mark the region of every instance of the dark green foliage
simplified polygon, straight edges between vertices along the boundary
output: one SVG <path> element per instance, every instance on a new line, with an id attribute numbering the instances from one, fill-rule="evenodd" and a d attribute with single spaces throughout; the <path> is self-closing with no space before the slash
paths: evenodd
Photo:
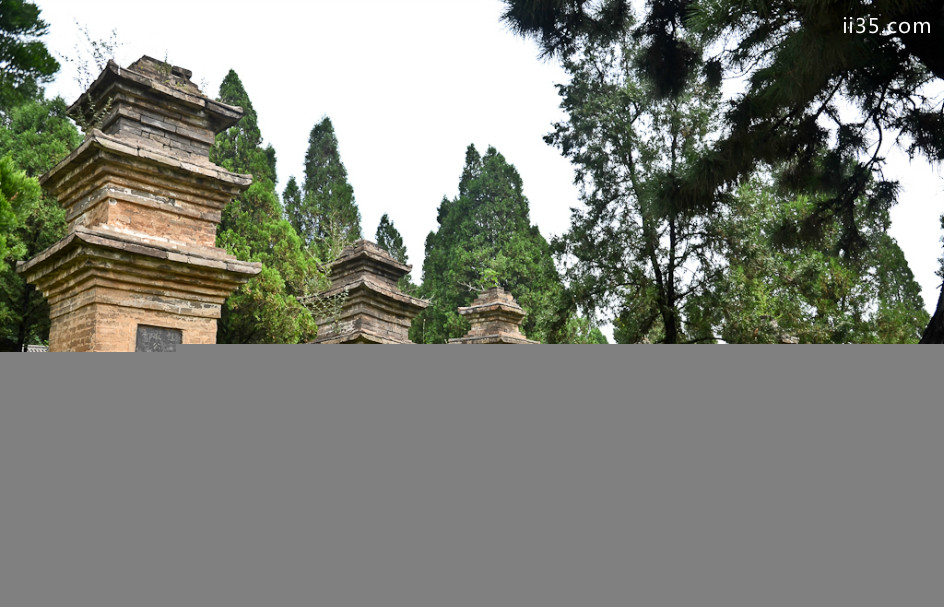
<path id="1" fill-rule="evenodd" d="M 8 259 L 22 256 L 24 252 L 22 245 L 7 236 L 20 226 L 24 216 L 37 204 L 40 194 L 38 183 L 34 178 L 29 178 L 24 171 L 18 170 L 9 154 L 0 158 L 0 271 L 8 269 Z"/>
<path id="2" fill-rule="evenodd" d="M 700 213 L 665 202 L 658 194 L 666 183 L 678 183 L 709 149 L 720 113 L 717 97 L 704 75 L 695 70 L 679 96 L 664 95 L 655 82 L 638 74 L 639 51 L 629 37 L 624 43 L 601 46 L 590 43 L 563 62 L 572 79 L 560 89 L 569 121 L 558 124 L 547 140 L 556 145 L 574 162 L 585 208 L 573 212 L 571 231 L 552 244 L 564 264 L 570 293 L 579 307 L 592 313 L 599 309 L 614 312 L 614 337 L 620 342 L 770 342 L 788 334 L 807 342 L 914 342 L 925 319 L 918 287 L 897 244 L 887 236 L 889 199 L 894 193 L 894 184 L 870 181 L 864 189 L 873 202 L 858 201 L 853 219 L 813 198 L 774 196 L 775 184 L 786 181 L 783 176 L 740 190 L 723 208 L 704 203 Z M 857 226 L 862 245 L 848 252 L 846 220 Z M 836 161 L 823 149 L 814 166 Z M 837 170 L 855 171 L 851 164 Z"/>
<path id="3" fill-rule="evenodd" d="M 428 235 L 420 296 L 431 300 L 430 306 L 415 319 L 411 331 L 411 339 L 418 343 L 442 343 L 465 334 L 470 326 L 457 312 L 458 307 L 468 305 L 484 288 L 501 286 L 511 293 L 527 313 L 522 329 L 530 338 L 546 341 L 551 320 L 548 315 L 556 302 L 561 286 L 547 243 L 536 226 L 530 224 L 529 204 L 522 190 L 522 180 L 516 169 L 491 146 L 482 157 L 471 144 L 466 153 L 466 160 L 460 181 L 458 197 L 453 200 L 443 199 L 438 212 L 439 230 Z"/>
<path id="4" fill-rule="evenodd" d="M 386 212 L 381 218 L 376 231 L 375 236 L 376 243 L 399 262 L 404 264 L 408 264 L 408 258 L 401 234 L 390 220 Z"/>
<path id="5" fill-rule="evenodd" d="M 324 277 L 317 271 L 317 261 L 307 250 L 292 226 L 282 217 L 282 209 L 275 190 L 276 170 L 275 153 L 271 146 L 263 147 L 256 114 L 245 90 L 236 73 L 230 70 L 220 87 L 220 101 L 242 107 L 245 113 L 236 125 L 218 135 L 210 154 L 211 160 L 230 171 L 253 174 L 253 185 L 225 207 L 217 235 L 217 245 L 244 261 L 257 261 L 263 264 L 262 272 L 237 290 L 224 304 L 218 330 L 218 343 L 295 343 L 312 339 L 317 332 L 310 312 L 298 301 Z"/>
<path id="6" fill-rule="evenodd" d="M 895 187 L 882 181 L 883 144 L 893 140 L 913 154 L 922 154 L 933 161 L 944 156 L 944 100 L 931 93 L 944 77 L 944 47 L 940 43 L 940 32 L 944 30 L 944 0 L 917 0 L 905 2 L 823 2 L 819 0 L 653 0 L 647 3 L 643 22 L 633 33 L 643 58 L 636 64 L 654 83 L 658 95 L 683 96 L 684 84 L 697 70 L 707 75 L 714 86 L 722 75 L 748 75 L 747 90 L 734 99 L 724 117 L 725 134 L 679 178 L 663 183 L 655 196 L 663 206 L 675 206 L 689 213 L 703 213 L 729 201 L 726 192 L 760 165 L 788 167 L 779 185 L 786 191 L 811 197 L 818 207 L 812 216 L 831 216 L 841 225 L 840 246 L 852 255 L 866 245 L 855 222 L 860 215 L 857 205 L 878 206 L 894 202 Z M 518 32 L 543 40 L 545 52 L 566 54 L 581 41 L 600 39 L 599 32 L 561 29 L 567 18 L 558 11 L 550 25 L 535 29 L 533 22 L 508 12 Z M 889 22 L 927 23 L 931 33 L 884 34 L 882 30 Z M 876 32 L 843 33 L 845 22 L 875 17 Z M 567 34 L 549 45 L 540 34 L 553 26 Z M 508 0 L 508 5 L 560 5 L 553 0 Z M 720 49 L 716 55 L 703 57 L 700 48 Z M 850 105 L 858 108 L 858 116 L 843 110 Z M 944 322 L 944 308 L 933 317 Z M 944 323 L 932 333 L 944 335 Z"/>
<path id="7" fill-rule="evenodd" d="M 235 71 L 230 70 L 221 84 L 218 101 L 241 107 L 245 113 L 236 125 L 217 135 L 216 140 L 210 151 L 210 161 L 233 172 L 252 174 L 254 182 L 268 181 L 273 185 L 276 181 L 275 152 L 271 145 L 262 149 L 262 136 L 258 124 L 258 118 L 247 93 Z"/>
<path id="8" fill-rule="evenodd" d="M 705 308 L 725 341 L 739 343 L 776 343 L 783 334 L 797 337 L 801 343 L 916 343 L 929 319 L 917 284 L 900 248 L 886 232 L 888 225 L 888 209 L 875 209 L 868 215 L 864 204 L 857 219 L 865 245 L 860 255 L 841 254 L 841 223 L 834 218 L 822 218 L 816 233 L 800 238 L 784 238 L 784 234 L 803 224 L 817 209 L 817 202 L 804 197 L 791 200 L 777 198 L 769 184 L 756 180 L 739 189 L 732 203 L 733 211 L 718 227 L 726 245 L 727 271 L 720 277 L 714 293 Z"/>
<path id="9" fill-rule="evenodd" d="M 50 81 L 59 68 L 59 64 L 46 48 L 44 42 L 38 39 L 47 33 L 48 26 L 40 17 L 40 9 L 34 4 L 20 0 L 0 0 L 0 113 L 5 113 L 20 103 L 40 95 L 40 84 Z"/>
<path id="10" fill-rule="evenodd" d="M 289 179 L 283 192 L 282 198 L 285 214 L 290 224 L 296 229 L 296 233 L 298 233 L 298 227 L 303 220 L 301 216 L 302 204 L 302 194 L 297 184 L 296 178 L 292 175 Z"/>
<path id="11" fill-rule="evenodd" d="M 693 321 L 701 315 L 691 304 L 698 296 L 710 291 L 723 265 L 714 234 L 718 214 L 688 215 L 673 207 L 661 204 L 654 194 L 662 184 L 677 179 L 707 147 L 719 101 L 708 85 L 694 78 L 687 85 L 687 94 L 674 99 L 661 96 L 650 81 L 640 78 L 634 68 L 639 56 L 626 41 L 619 44 L 589 45 L 576 52 L 564 64 L 571 77 L 570 83 L 559 87 L 568 120 L 557 125 L 546 141 L 555 145 L 573 162 L 584 208 L 573 211 L 570 231 L 552 243 L 564 268 L 568 291 L 577 307 L 587 313 L 610 312 L 616 316 L 614 337 L 621 342 L 710 342 L 715 340 L 712 326 Z"/>
<path id="12" fill-rule="evenodd" d="M 587 2 L 587 0 L 504 0 L 507 7 L 502 18 L 517 34 L 534 37 L 541 43 L 543 56 L 547 57 L 556 54 L 567 54 L 573 50 L 576 40 L 587 35 L 605 41 L 614 39 L 621 34 L 629 12 L 629 4 L 627 0 L 604 0 L 600 2 Z"/>
<path id="13" fill-rule="evenodd" d="M 381 218 L 375 233 L 375 238 L 376 244 L 389 253 L 395 259 L 400 263 L 408 265 L 408 257 L 405 244 L 403 242 L 403 238 L 386 213 Z M 412 282 L 409 274 L 398 280 L 398 285 L 401 291 L 410 294 L 414 294 L 418 288 Z"/>
<path id="14" fill-rule="evenodd" d="M 565 332 L 557 339 L 558 343 L 582 344 L 607 344 L 608 340 L 602 332 L 599 327 L 595 326 L 588 318 L 584 317 L 571 315 L 567 320 L 565 327 Z"/>
<path id="15" fill-rule="evenodd" d="M 306 243 L 315 248 L 322 259 L 328 260 L 339 252 L 343 246 L 361 238 L 361 217 L 354 198 L 353 189 L 347 180 L 347 172 L 341 160 L 337 140 L 332 123 L 328 117 L 324 117 L 310 132 L 309 143 L 305 158 L 305 178 L 300 195 L 286 191 L 286 212 L 293 226 Z M 288 182 L 294 185 L 294 177 Z"/>
<path id="16" fill-rule="evenodd" d="M 66 105 L 60 97 L 49 101 L 29 101 L 9 111 L 7 127 L 0 127 L 0 155 L 10 154 L 15 164 L 31 177 L 38 177 L 50 169 L 81 142 L 81 136 L 66 116 Z M 26 343 L 38 344 L 48 340 L 49 324 L 49 307 L 44 297 L 22 279 L 11 265 L 0 273 L 0 314 L 4 319 L 0 326 L 0 340 L 19 348 Z M 64 212 L 55 199 L 43 195 L 25 214 L 10 235 L 21 249 L 17 259 L 28 259 L 49 247 L 65 235 L 66 224 Z"/>
<path id="17" fill-rule="evenodd" d="M 18 166 L 32 176 L 38 177 L 50 169 L 81 143 L 81 136 L 66 114 L 67 104 L 59 97 L 51 100 L 39 100 L 27 102 L 10 111 L 8 124 L 0 132 L 0 151 L 12 153 Z"/>
<path id="18" fill-rule="evenodd" d="M 49 311 L 47 302 L 14 271 L 14 261 L 29 258 L 46 248 L 64 235 L 65 225 L 64 213 L 55 201 L 41 194 L 36 178 L 44 173 L 81 141 L 75 128 L 65 115 L 65 105 L 61 99 L 43 101 L 41 84 L 51 80 L 60 67 L 40 39 L 47 33 L 48 25 L 40 19 L 40 11 L 34 4 L 17 0 L 0 0 L 0 157 L 4 157 L 3 199 L 0 203 L 0 343 L 18 350 L 24 343 L 40 343 L 48 339 Z"/>
<path id="19" fill-rule="evenodd" d="M 18 170 L 10 155 L 0 157 L 0 297 L 0 349 L 9 349 L 10 345 L 16 346 L 20 345 L 13 332 L 13 324 L 17 322 L 17 310 L 6 304 L 6 295 L 14 285 L 8 285 L 13 260 L 25 256 L 25 247 L 16 237 L 16 233 L 22 228 L 24 216 L 32 212 L 40 199 L 40 188 L 36 179 L 28 177 L 24 171 Z"/>

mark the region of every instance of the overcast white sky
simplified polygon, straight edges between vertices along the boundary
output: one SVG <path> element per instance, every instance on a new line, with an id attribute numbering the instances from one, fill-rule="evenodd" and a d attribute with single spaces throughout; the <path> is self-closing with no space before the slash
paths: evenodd
<path id="1" fill-rule="evenodd" d="M 513 36 L 499 20 L 503 7 L 501 0 L 270 0 L 266 1 L 166 0 L 155 4 L 112 0 L 35 0 L 50 28 L 47 46 L 61 56 L 72 56 L 83 40 L 75 21 L 87 27 L 93 39 L 106 39 L 114 28 L 121 43 L 116 60 L 124 66 L 146 54 L 192 70 L 193 80 L 214 98 L 228 69 L 237 71 L 257 111 L 264 140 L 277 150 L 280 193 L 291 174 L 300 180 L 309 131 L 326 114 L 332 119 L 360 211 L 364 236 L 372 240 L 380 217 L 386 211 L 403 235 L 416 281 L 420 280 L 426 235 L 437 228 L 437 208 L 443 197 L 455 197 L 467 145 L 473 142 L 481 152 L 493 144 L 521 173 L 533 220 L 547 239 L 566 230 L 578 196 L 570 164 L 541 139 L 562 116 L 555 86 L 566 78 L 556 62 L 541 62 L 536 44 Z M 939 217 L 944 210 L 944 179 L 940 169 L 898 154 L 892 160 L 888 174 L 901 180 L 904 189 L 893 215 L 892 235 L 898 239 L 919 282 L 929 311 L 936 303 L 940 280 L 934 275 L 941 252 Z M 68 63 L 46 93 L 74 101 L 81 92 Z"/>

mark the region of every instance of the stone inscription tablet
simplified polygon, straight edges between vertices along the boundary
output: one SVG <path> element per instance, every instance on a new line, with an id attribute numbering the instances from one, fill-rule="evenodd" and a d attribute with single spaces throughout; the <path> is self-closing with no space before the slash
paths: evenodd
<path id="1" fill-rule="evenodd" d="M 137 328 L 136 346 L 135 351 L 140 352 L 153 352 L 176 351 L 176 347 L 182 343 L 182 331 L 177 329 L 140 325 Z"/>

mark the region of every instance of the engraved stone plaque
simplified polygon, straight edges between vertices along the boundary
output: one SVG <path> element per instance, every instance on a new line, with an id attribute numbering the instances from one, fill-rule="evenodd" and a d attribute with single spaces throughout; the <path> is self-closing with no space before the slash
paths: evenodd
<path id="1" fill-rule="evenodd" d="M 176 351 L 176 347 L 182 343 L 182 330 L 144 325 L 139 325 L 137 329 L 136 346 L 135 351 L 140 352 L 151 352 Z"/>

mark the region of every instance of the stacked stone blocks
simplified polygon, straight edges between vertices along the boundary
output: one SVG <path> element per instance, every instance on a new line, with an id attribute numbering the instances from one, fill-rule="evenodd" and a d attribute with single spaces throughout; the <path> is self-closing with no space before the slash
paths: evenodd
<path id="1" fill-rule="evenodd" d="M 46 191 L 55 196 L 67 212 L 68 234 L 64 239 L 17 268 L 48 297 L 51 309 L 50 351 L 134 351 L 140 326 L 181 332 L 183 343 L 214 343 L 222 303 L 238 286 L 260 271 L 260 264 L 242 262 L 213 245 L 223 206 L 251 184 L 251 176 L 231 173 L 209 162 L 208 153 L 216 133 L 237 123 L 242 109 L 207 99 L 189 79 L 192 73 L 146 56 L 125 69 L 111 61 L 97 80 L 68 111 L 85 123 L 106 109 L 99 128 L 90 129 L 85 142 L 39 180 Z"/>
<path id="2" fill-rule="evenodd" d="M 427 306 L 428 302 L 403 293 L 398 287 L 398 280 L 410 272 L 411 266 L 400 263 L 375 243 L 361 240 L 345 248 L 330 267 L 331 287 L 319 296 L 326 302 L 334 298 L 344 298 L 336 316 L 324 316 L 316 319 L 319 329 L 318 338 L 312 343 L 367 343 L 400 344 L 412 343 L 407 335 L 413 319 Z"/>
<path id="3" fill-rule="evenodd" d="M 525 312 L 509 293 L 499 286 L 481 293 L 468 307 L 460 307 L 458 311 L 460 315 L 467 317 L 471 325 L 470 331 L 463 337 L 449 340 L 449 343 L 464 344 L 536 344 L 540 342 L 527 339 L 520 329 L 520 325 L 525 316 Z"/>

